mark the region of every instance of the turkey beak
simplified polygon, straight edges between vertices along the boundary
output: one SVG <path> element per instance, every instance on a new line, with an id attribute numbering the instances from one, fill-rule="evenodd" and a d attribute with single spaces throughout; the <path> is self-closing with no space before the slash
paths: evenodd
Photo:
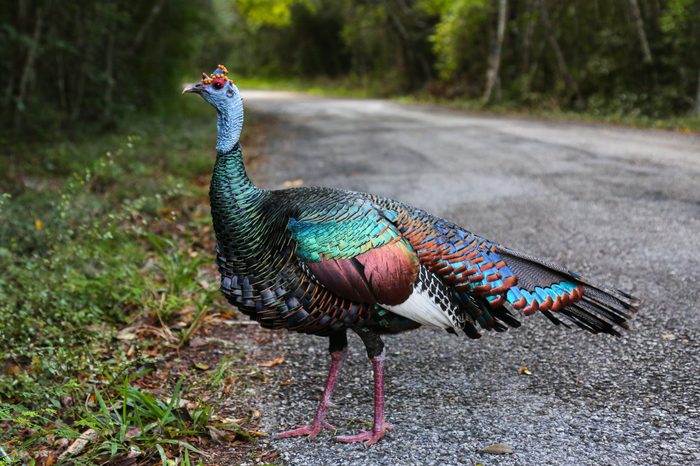
<path id="1" fill-rule="evenodd" d="M 187 84 L 184 88 L 182 92 L 183 94 L 188 93 L 190 93 L 201 94 L 202 90 L 202 86 L 201 83 L 194 83 L 192 84 Z"/>

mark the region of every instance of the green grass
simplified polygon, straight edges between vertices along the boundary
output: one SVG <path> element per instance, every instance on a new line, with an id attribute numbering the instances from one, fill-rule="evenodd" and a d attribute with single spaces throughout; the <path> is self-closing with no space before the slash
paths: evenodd
<path id="1" fill-rule="evenodd" d="M 279 90 L 301 92 L 317 95 L 363 98 L 375 97 L 392 98 L 402 103 L 413 104 L 431 104 L 459 110 L 497 115 L 514 116 L 563 121 L 578 121 L 678 131 L 684 133 L 700 133 L 700 116 L 691 115 L 662 118 L 654 118 L 633 112 L 616 112 L 604 107 L 581 112 L 561 110 L 554 107 L 526 107 L 517 103 L 502 103 L 486 106 L 481 100 L 460 98 L 451 99 L 434 96 L 426 92 L 418 92 L 406 95 L 396 95 L 377 82 L 368 80 L 360 81 L 346 78 L 337 80 L 325 79 L 303 80 L 299 79 L 247 78 L 240 78 L 235 81 L 242 89 Z"/>
<path id="2" fill-rule="evenodd" d="M 494 115 L 529 117 L 548 120 L 565 121 L 578 121 L 646 128 L 672 130 L 684 133 L 700 133 L 700 116 L 679 116 L 664 118 L 655 118 L 636 113 L 612 112 L 606 109 L 582 111 L 568 111 L 555 108 L 533 107 L 524 107 L 515 103 L 505 103 L 493 105 L 484 105 L 481 100 L 437 98 L 428 94 L 422 93 L 418 94 L 396 97 L 399 102 L 411 104 L 432 104 L 454 109 L 472 112 L 481 112 Z"/>
<path id="3" fill-rule="evenodd" d="M 304 80 L 299 78 L 270 78 L 240 77 L 235 80 L 236 85 L 242 89 L 270 90 L 300 92 L 316 95 L 343 97 L 365 98 L 390 95 L 375 82 L 344 79 L 328 79 L 316 78 L 308 80 Z"/>
<path id="4" fill-rule="evenodd" d="M 159 390 L 148 389 L 144 380 L 155 377 L 163 354 L 177 350 L 195 333 L 218 293 L 201 282 L 217 280 L 203 264 L 210 262 L 213 248 L 206 196 L 212 162 L 215 129 L 212 111 L 200 103 L 187 115 L 134 119 L 114 134 L 75 136 L 73 141 L 13 144 L 4 148 L 0 158 L 6 170 L 0 172 L 0 308 L 0 464 L 40 464 L 90 430 L 95 436 L 74 456 L 57 463 L 94 464 L 136 453 L 140 461 L 197 463 L 198 451 L 189 440 L 209 435 L 211 404 L 198 403 L 191 409 L 180 408 L 178 401 L 197 374 L 186 375 L 187 384 L 169 377 L 158 379 Z M 157 329 L 150 333 L 128 333 L 128 327 Z M 217 371 L 212 384 L 218 384 L 223 375 Z M 222 371 L 231 371 L 232 361 Z"/>
<path id="5" fill-rule="evenodd" d="M 188 410 L 179 406 L 183 380 L 178 381 L 169 400 L 163 401 L 129 384 L 129 378 L 124 378 L 122 386 L 113 390 L 94 390 L 79 417 L 72 422 L 56 422 L 59 408 L 45 408 L 33 411 L 18 405 L 7 405 L 0 408 L 0 417 L 14 420 L 12 424 L 43 433 L 41 437 L 50 438 L 58 435 L 67 441 L 75 441 L 83 437 L 88 442 L 65 460 L 88 464 L 94 461 L 124 457 L 130 454 L 147 454 L 156 452 L 163 464 L 168 464 L 169 456 L 166 451 L 174 448 L 183 464 L 190 464 L 191 458 L 202 453 L 184 439 L 188 436 L 206 435 L 211 409 L 207 407 Z M 30 438 L 22 446 L 40 448 L 42 442 Z"/>

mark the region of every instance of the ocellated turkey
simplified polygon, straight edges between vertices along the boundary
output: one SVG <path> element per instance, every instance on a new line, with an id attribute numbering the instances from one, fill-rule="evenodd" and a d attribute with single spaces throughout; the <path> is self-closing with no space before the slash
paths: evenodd
<path id="1" fill-rule="evenodd" d="M 312 423 L 280 434 L 276 437 L 315 436 L 324 429 L 333 429 L 326 420 L 332 394 L 346 353 L 348 329 L 358 334 L 364 343 L 374 371 L 375 401 L 373 430 L 336 439 L 342 442 L 376 443 L 390 426 L 384 420 L 384 381 L 382 336 L 428 326 L 478 339 L 482 330 L 502 331 L 521 325 L 514 315 L 540 312 L 557 325 L 575 325 L 589 332 L 617 335 L 635 309 L 638 301 L 627 293 L 595 284 L 562 267 L 487 240 L 455 224 L 405 204 L 369 194 L 325 188 L 305 187 L 274 191 L 259 189 L 246 175 L 239 139 L 243 123 L 243 103 L 239 90 L 228 77 L 226 68 L 221 65 L 210 75 L 203 74 L 201 82 L 186 87 L 184 92 L 199 94 L 217 110 L 217 156 L 211 182 L 210 197 L 222 291 L 229 302 L 266 328 L 289 330 L 328 337 L 331 363 L 325 389 Z"/>

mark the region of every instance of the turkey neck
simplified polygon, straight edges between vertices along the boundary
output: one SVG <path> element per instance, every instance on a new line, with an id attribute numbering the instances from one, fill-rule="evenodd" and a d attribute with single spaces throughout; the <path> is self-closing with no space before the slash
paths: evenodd
<path id="1" fill-rule="evenodd" d="M 260 240 L 259 229 L 263 220 L 260 209 L 267 192 L 254 185 L 248 177 L 244 166 L 241 147 L 237 142 L 230 152 L 223 154 L 219 153 L 214 167 L 210 188 L 210 202 L 214 227 L 220 251 L 224 256 L 245 259 L 244 249 L 254 251 Z"/>
<path id="2" fill-rule="evenodd" d="M 216 146 L 217 154 L 227 154 L 235 151 L 238 144 L 243 125 L 244 118 L 243 105 L 239 93 L 234 98 L 232 105 L 225 106 L 217 109 L 217 144 Z"/>

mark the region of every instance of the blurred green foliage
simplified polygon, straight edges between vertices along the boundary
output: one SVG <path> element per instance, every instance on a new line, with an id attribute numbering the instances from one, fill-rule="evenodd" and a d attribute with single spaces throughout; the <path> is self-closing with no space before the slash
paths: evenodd
<path id="1" fill-rule="evenodd" d="M 499 1 L 476 0 L 230 0 L 236 14 L 230 17 L 230 56 L 236 70 L 250 76 L 316 79 L 340 76 L 388 95 L 423 91 L 440 98 L 481 98 L 496 37 Z M 506 4 L 505 31 L 493 103 L 537 108 L 585 111 L 590 113 L 663 118 L 700 111 L 700 0 L 508 0 Z"/>
<path id="2" fill-rule="evenodd" d="M 0 0 L 0 123 L 1 133 L 43 135 L 97 121 L 102 127 L 110 128 L 118 119 L 126 114 L 154 109 L 166 110 L 174 105 L 173 90 L 178 88 L 185 70 L 191 69 L 191 57 L 200 50 L 214 17 L 208 0 L 172 0 L 101 2 L 86 0 Z"/>
<path id="3" fill-rule="evenodd" d="M 64 178 L 42 170 L 41 165 L 25 171 L 22 166 L 35 165 L 20 151 L 13 165 L 20 165 L 0 174 L 0 184 L 10 184 L 14 172 L 31 172 L 29 185 L 0 197 L 0 319 L 0 399 L 23 401 L 51 400 L 63 394 L 45 381 L 60 385 L 69 382 L 78 374 L 92 374 L 114 355 L 95 353 L 95 342 L 106 343 L 112 338 L 112 325 L 125 323 L 134 309 L 167 321 L 175 311 L 192 304 L 194 295 L 211 300 L 212 295 L 203 291 L 196 281 L 202 260 L 198 253 L 192 253 L 193 234 L 208 221 L 203 201 L 205 189 L 192 184 L 190 177 L 207 176 L 212 158 L 200 148 L 209 142 L 212 126 L 209 117 L 179 122 L 174 118 L 151 125 L 135 125 L 128 134 L 87 138 L 79 143 L 34 147 L 30 150 L 50 159 L 55 151 L 72 155 L 87 166 Z M 1 370 L 14 366 L 28 368 L 19 372 Z"/>
<path id="4" fill-rule="evenodd" d="M 487 74 L 493 62 L 500 5 L 505 5 L 505 28 L 494 92 L 488 92 L 488 103 L 523 107 L 585 111 L 591 113 L 666 118 L 700 111 L 700 0 L 385 0 L 171 0 L 99 2 L 84 0 L 0 0 L 0 142 L 38 136 L 45 137 L 88 128 L 113 130 L 127 114 L 149 112 L 172 113 L 180 104 L 173 91 L 196 70 L 208 71 L 224 60 L 237 76 L 303 80 L 334 79 L 386 95 L 422 92 L 443 99 L 477 99 L 484 95 Z"/>
<path id="5" fill-rule="evenodd" d="M 436 59 L 436 68 L 442 80 L 448 81 L 467 71 L 471 65 L 476 65 L 478 69 L 469 71 L 473 73 L 479 71 L 479 66 L 483 68 L 486 59 L 483 55 L 479 61 L 469 60 L 469 54 L 463 53 L 462 46 L 472 38 L 483 31 L 483 26 L 489 15 L 490 9 L 488 0 L 465 0 L 454 2 L 435 0 L 426 0 L 421 4 L 426 11 L 441 18 L 436 26 L 431 38 Z"/>
<path id="6" fill-rule="evenodd" d="M 121 130 L 107 135 L 83 134 L 73 141 L 8 146 L 0 183 L 0 247 L 0 444 L 18 460 L 42 449 L 61 450 L 57 443 L 62 438 L 74 439 L 89 427 L 99 434 L 84 453 L 104 460 L 136 447 L 155 460 L 158 456 L 158 445 L 179 447 L 184 436 L 206 434 L 206 420 L 181 422 L 171 417 L 165 403 L 131 385 L 131 380 L 149 374 L 159 353 L 183 345 L 197 329 L 205 312 L 211 308 L 218 294 L 200 283 L 213 280 L 203 263 L 211 263 L 210 222 L 206 198 L 206 181 L 211 168 L 214 133 L 212 110 L 191 99 L 192 107 L 189 117 L 132 118 Z M 163 329 L 171 341 L 149 334 L 120 341 L 117 330 L 128 324 Z M 125 431 L 140 429 L 138 435 L 125 439 Z M 105 402 L 85 402 L 92 396 Z M 181 457 L 194 453 L 181 451 Z"/>

